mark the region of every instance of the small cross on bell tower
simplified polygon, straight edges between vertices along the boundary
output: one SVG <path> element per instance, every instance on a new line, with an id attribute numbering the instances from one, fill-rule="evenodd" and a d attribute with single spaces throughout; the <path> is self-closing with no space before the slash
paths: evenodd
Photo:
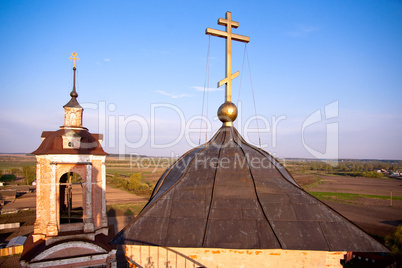
<path id="1" fill-rule="evenodd" d="M 74 62 L 74 69 L 75 67 L 75 62 L 79 60 L 81 60 L 77 57 L 77 53 L 76 52 L 72 52 L 74 53 L 70 53 L 73 55 L 68 58 Z"/>

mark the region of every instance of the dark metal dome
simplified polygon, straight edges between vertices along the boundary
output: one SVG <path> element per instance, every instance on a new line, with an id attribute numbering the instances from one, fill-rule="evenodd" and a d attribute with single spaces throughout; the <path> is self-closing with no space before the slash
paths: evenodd
<path id="1" fill-rule="evenodd" d="M 389 250 L 338 213 L 303 190 L 295 181 L 289 173 L 276 159 L 266 152 L 247 143 L 234 127 L 223 126 L 209 142 L 186 153 L 171 166 L 160 178 L 148 203 L 136 218 L 128 225 L 111 241 L 115 244 L 143 244 L 172 247 L 217 248 L 242 249 L 281 249 L 304 250 L 385 252 Z"/>

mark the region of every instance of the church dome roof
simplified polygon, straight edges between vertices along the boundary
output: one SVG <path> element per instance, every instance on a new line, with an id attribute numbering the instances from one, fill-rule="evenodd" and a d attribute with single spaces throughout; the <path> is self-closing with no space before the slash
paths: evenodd
<path id="1" fill-rule="evenodd" d="M 277 249 L 300 250 L 347 251 L 385 252 L 389 250 L 341 215 L 302 189 L 287 170 L 270 154 L 247 143 L 234 127 L 224 125 L 209 142 L 187 152 L 170 167 L 166 171 L 159 180 L 149 201 L 137 217 L 111 241 L 116 244 L 143 244 L 170 247 L 218 248 L 239 249 Z"/>

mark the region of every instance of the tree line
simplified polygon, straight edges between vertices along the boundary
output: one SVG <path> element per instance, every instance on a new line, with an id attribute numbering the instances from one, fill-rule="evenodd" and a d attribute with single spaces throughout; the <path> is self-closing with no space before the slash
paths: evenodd
<path id="1" fill-rule="evenodd" d="M 143 178 L 141 173 L 133 173 L 127 178 L 121 177 L 119 173 L 116 172 L 112 177 L 108 177 L 107 180 L 108 184 L 109 184 L 114 187 L 122 189 L 127 191 L 132 192 L 138 195 L 145 195 L 147 196 L 151 194 L 154 186 L 150 183 L 146 183 L 142 181 Z"/>
<path id="2" fill-rule="evenodd" d="M 36 166 L 34 165 L 26 165 L 20 168 L 14 168 L 6 169 L 4 170 L 0 169 L 0 181 L 5 182 L 14 182 L 18 176 L 23 178 L 23 184 L 27 185 L 31 185 L 34 180 L 35 182 L 36 176 Z"/>
<path id="3" fill-rule="evenodd" d="M 296 161 L 287 161 L 286 166 L 290 171 L 295 172 L 320 171 L 330 174 L 343 175 L 353 176 L 374 177 L 382 177 L 396 171 L 402 171 L 402 161 L 390 161 L 368 160 L 341 160 L 331 165 L 322 161 L 316 160 L 304 160 Z"/>

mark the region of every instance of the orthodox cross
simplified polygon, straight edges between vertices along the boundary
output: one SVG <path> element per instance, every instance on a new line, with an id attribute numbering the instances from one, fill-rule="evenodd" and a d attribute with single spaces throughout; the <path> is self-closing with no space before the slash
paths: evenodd
<path id="1" fill-rule="evenodd" d="M 226 74 L 226 78 L 218 82 L 218 88 L 224 84 L 225 84 L 225 102 L 231 102 L 231 91 L 232 79 L 236 78 L 239 74 L 238 71 L 233 74 L 231 72 L 231 40 L 239 41 L 242 42 L 247 43 L 251 40 L 249 37 L 236 34 L 232 33 L 232 28 L 238 28 L 239 23 L 231 20 L 231 12 L 227 11 L 226 14 L 225 19 L 221 18 L 218 19 L 218 24 L 226 27 L 226 31 L 222 31 L 209 28 L 206 29 L 206 34 L 214 36 L 221 37 L 226 39 L 226 68 L 225 66 Z"/>
<path id="2" fill-rule="evenodd" d="M 69 59 L 73 61 L 74 63 L 74 67 L 75 69 L 75 65 L 76 61 L 81 60 L 77 57 L 77 53 L 76 52 L 72 52 L 74 53 L 71 53 L 72 57 L 71 55 Z"/>

